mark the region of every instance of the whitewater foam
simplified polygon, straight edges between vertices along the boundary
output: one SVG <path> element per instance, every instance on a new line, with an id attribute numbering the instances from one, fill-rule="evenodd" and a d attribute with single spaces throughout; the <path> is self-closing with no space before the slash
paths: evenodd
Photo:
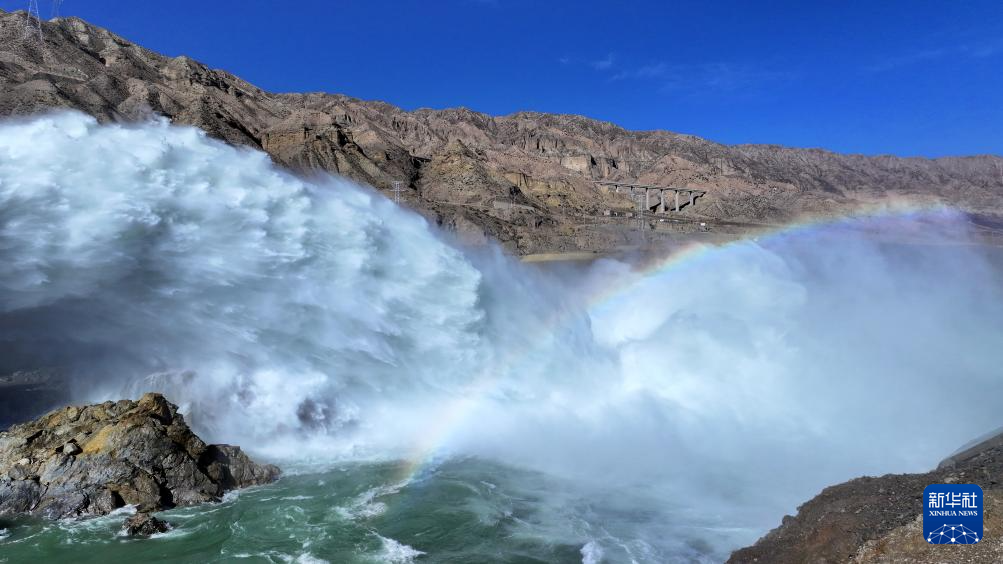
<path id="1" fill-rule="evenodd" d="M 598 564 L 601 562 L 603 555 L 603 551 L 600 545 L 595 541 L 591 540 L 581 547 L 582 564 Z"/>
<path id="2" fill-rule="evenodd" d="M 310 184 L 272 168 L 266 155 L 213 142 L 196 129 L 171 127 L 163 121 L 140 126 L 98 126 L 93 119 L 72 112 L 4 126 L 0 134 L 0 206 L 4 211 L 0 312 L 5 317 L 4 335 L 18 345 L 4 349 L 6 365 L 40 363 L 70 367 L 88 400 L 115 397 L 127 390 L 160 389 L 182 404 L 195 424 L 212 436 L 254 444 L 304 430 L 338 431 L 360 425 L 366 396 L 448 385 L 448 378 L 430 367 L 449 366 L 472 369 L 483 312 L 477 308 L 480 275 L 456 250 L 440 242 L 422 219 L 342 180 L 328 179 Z"/>
<path id="3" fill-rule="evenodd" d="M 382 543 L 382 552 L 379 556 L 380 560 L 388 564 L 407 564 L 413 562 L 414 559 L 425 554 L 424 552 L 417 550 L 410 546 L 401 543 L 393 539 L 377 535 Z"/>

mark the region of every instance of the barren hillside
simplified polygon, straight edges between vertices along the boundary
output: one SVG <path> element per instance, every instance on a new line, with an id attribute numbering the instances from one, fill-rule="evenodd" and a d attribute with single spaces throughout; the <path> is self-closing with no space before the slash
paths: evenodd
<path id="1" fill-rule="evenodd" d="M 844 155 L 816 149 L 793 149 L 769 145 L 728 146 L 665 131 L 629 131 L 615 125 L 578 116 L 522 112 L 498 118 L 464 109 L 405 111 L 392 105 L 329 94 L 281 94 L 266 92 L 226 72 L 207 67 L 187 57 L 165 57 L 74 17 L 42 22 L 43 40 L 23 40 L 24 12 L 0 13 L 0 115 L 24 115 L 55 108 L 76 108 L 105 121 L 136 120 L 158 113 L 177 123 L 194 125 L 220 139 L 265 150 L 279 163 L 298 171 L 322 170 L 338 173 L 388 192 L 394 179 L 405 182 L 404 202 L 472 243 L 491 237 L 517 253 L 608 249 L 629 242 L 633 226 L 617 216 L 635 208 L 626 195 L 608 194 L 592 181 L 619 180 L 704 189 L 708 193 L 679 212 L 678 219 L 705 221 L 712 227 L 719 222 L 781 223 L 806 214 L 843 214 L 863 204 L 901 198 L 944 201 L 972 213 L 995 216 L 1003 207 L 1003 158 L 990 156 L 932 159 Z M 684 230 L 695 224 L 683 222 L 674 227 Z"/>

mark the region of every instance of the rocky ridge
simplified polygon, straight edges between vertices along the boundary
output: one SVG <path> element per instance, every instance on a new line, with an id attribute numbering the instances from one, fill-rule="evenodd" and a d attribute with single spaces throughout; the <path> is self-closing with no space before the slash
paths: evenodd
<path id="1" fill-rule="evenodd" d="M 124 400 L 80 407 L 72 406 L 56 410 L 33 421 L 13 426 L 0 434 L 0 516 L 30 515 L 56 519 L 61 518 L 103 515 L 126 505 L 134 505 L 142 513 L 221 500 L 224 493 L 230 490 L 273 482 L 279 475 L 278 467 L 254 463 L 238 447 L 227 445 L 208 445 L 192 432 L 174 406 L 161 395 L 150 393 L 136 401 Z"/>
<path id="2" fill-rule="evenodd" d="M 691 229 L 703 221 L 723 231 L 736 224 L 782 223 L 806 215 L 841 214 L 862 206 L 899 201 L 945 202 L 971 213 L 995 216 L 1003 205 L 1003 158 L 991 156 L 931 159 L 845 155 L 817 149 L 795 149 L 769 145 L 726 145 L 666 131 L 628 131 L 613 124 L 577 116 L 523 112 L 497 117 L 464 109 L 405 111 L 389 104 L 330 94 L 280 94 L 267 92 L 227 72 L 212 69 L 185 56 L 168 57 L 143 48 L 108 31 L 72 17 L 43 22 L 43 41 L 23 41 L 24 12 L 0 13 L 0 115 L 25 115 L 56 108 L 75 108 L 104 121 L 134 120 L 162 114 L 176 123 L 197 126 L 218 139 L 267 151 L 275 162 L 298 171 L 329 171 L 389 191 L 393 180 L 405 181 L 404 203 L 473 243 L 494 239 L 518 253 L 609 249 L 632 241 L 632 225 L 606 214 L 629 213 L 637 206 L 625 196 L 604 192 L 593 180 L 620 180 L 707 190 L 692 208 L 684 208 L 671 224 L 653 223 L 660 229 Z"/>

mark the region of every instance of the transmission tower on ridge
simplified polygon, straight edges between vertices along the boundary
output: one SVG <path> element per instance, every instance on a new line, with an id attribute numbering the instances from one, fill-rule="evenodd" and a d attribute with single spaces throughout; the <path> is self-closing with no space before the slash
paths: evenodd
<path id="1" fill-rule="evenodd" d="M 643 204 L 645 197 L 644 195 L 639 195 L 637 201 L 638 206 L 637 208 L 638 212 L 637 213 L 638 220 L 637 223 L 637 227 L 641 242 L 643 243 L 645 239 L 644 226 L 645 221 L 644 216 L 644 204 Z"/>
<path id="2" fill-rule="evenodd" d="M 39 11 L 38 0 L 28 0 L 26 12 L 24 32 L 23 38 L 25 42 L 36 41 L 43 43 L 43 34 L 40 15 Z"/>
<path id="3" fill-rule="evenodd" d="M 394 202 L 398 204 L 400 203 L 401 195 L 403 188 L 403 181 L 397 180 L 392 181 L 392 191 L 394 195 Z"/>

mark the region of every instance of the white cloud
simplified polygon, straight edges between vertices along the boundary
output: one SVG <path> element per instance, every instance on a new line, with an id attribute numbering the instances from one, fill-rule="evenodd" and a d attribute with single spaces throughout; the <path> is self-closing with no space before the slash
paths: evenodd
<path id="1" fill-rule="evenodd" d="M 983 58 L 997 55 L 1003 52 L 1003 40 L 996 39 L 987 41 L 975 39 L 967 42 L 962 42 L 949 46 L 917 50 L 907 54 L 885 57 L 866 67 L 867 72 L 882 72 L 913 65 L 950 58 Z"/>
<path id="2" fill-rule="evenodd" d="M 694 64 L 673 64 L 659 62 L 621 71 L 610 77 L 610 81 L 629 80 L 641 80 L 653 82 L 663 91 L 668 92 L 695 91 L 704 92 L 709 91 L 726 92 L 763 87 L 764 84 L 789 79 L 793 73 L 786 71 L 780 71 L 749 64 L 718 62 L 710 62 Z"/>
<path id="3" fill-rule="evenodd" d="M 622 71 L 613 76 L 612 80 L 634 79 L 641 78 L 654 78 L 664 76 L 669 70 L 669 66 L 663 62 L 654 64 L 643 66 L 634 70 Z"/>
<path id="4" fill-rule="evenodd" d="M 591 65 L 596 69 L 601 71 L 608 70 L 613 66 L 615 59 L 614 53 L 608 53 L 605 58 L 592 62 Z"/>

